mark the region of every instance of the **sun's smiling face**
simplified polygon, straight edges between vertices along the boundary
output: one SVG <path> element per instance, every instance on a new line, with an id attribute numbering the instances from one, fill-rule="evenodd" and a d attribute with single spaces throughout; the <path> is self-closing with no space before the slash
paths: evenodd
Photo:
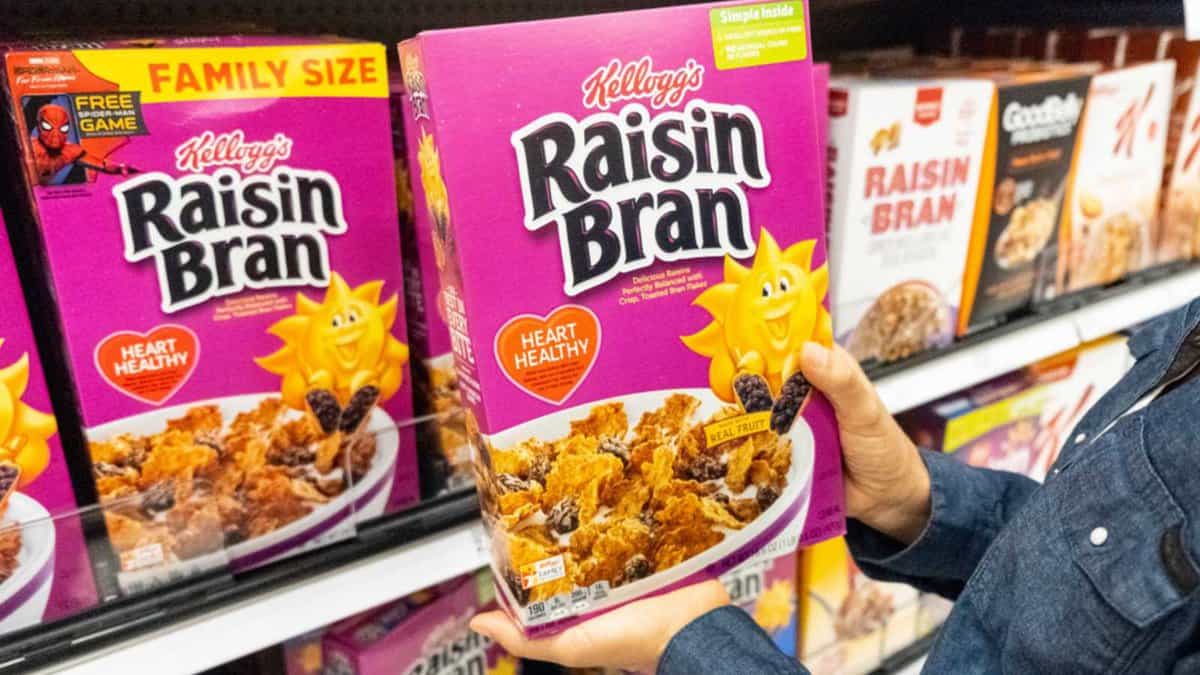
<path id="1" fill-rule="evenodd" d="M 830 316 L 823 303 L 828 287 L 828 266 L 811 267 L 816 240 L 801 241 L 782 250 L 767 230 L 762 229 L 752 265 L 748 268 L 727 256 L 724 264 L 723 279 L 700 294 L 693 303 L 710 312 L 713 319 L 703 330 L 681 338 L 688 348 L 701 355 L 711 357 L 710 384 L 720 398 L 732 402 L 731 380 L 744 367 L 764 376 L 775 391 L 789 374 L 805 341 L 814 341 L 829 345 L 833 339 Z"/>
<path id="2" fill-rule="evenodd" d="M 344 292 L 331 285 L 324 301 L 310 318 L 309 326 L 302 339 L 301 350 L 305 361 L 314 366 L 323 366 L 348 377 L 360 369 L 377 363 L 381 357 L 387 332 L 378 306 Z"/>
<path id="3" fill-rule="evenodd" d="M 812 335 L 817 318 L 816 308 L 820 306 L 807 271 L 777 255 L 766 257 L 760 254 L 748 275 L 739 284 L 725 319 L 727 346 L 733 353 L 755 351 L 762 355 L 771 366 L 779 367 L 788 354 L 797 352 Z"/>

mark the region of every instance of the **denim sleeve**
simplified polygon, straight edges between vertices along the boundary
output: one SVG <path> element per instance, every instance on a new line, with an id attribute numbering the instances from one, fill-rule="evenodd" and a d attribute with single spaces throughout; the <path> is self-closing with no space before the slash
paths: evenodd
<path id="1" fill-rule="evenodd" d="M 853 556 L 864 573 L 877 580 L 905 582 L 919 589 L 955 599 L 998 533 L 1039 486 L 1035 481 L 1018 474 L 972 467 L 944 454 L 921 451 L 931 479 L 931 518 L 917 540 L 907 546 L 854 520 L 848 521 L 846 538 Z"/>
<path id="2" fill-rule="evenodd" d="M 768 635 L 742 610 L 732 606 L 726 606 L 711 611 L 692 621 L 671 639 L 659 662 L 656 675 L 808 675 L 808 671 L 795 659 L 782 653 Z"/>

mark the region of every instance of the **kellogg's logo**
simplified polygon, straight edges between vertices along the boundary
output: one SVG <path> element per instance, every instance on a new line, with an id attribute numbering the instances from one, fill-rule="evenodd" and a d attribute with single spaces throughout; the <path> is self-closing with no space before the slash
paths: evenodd
<path id="1" fill-rule="evenodd" d="M 611 60 L 607 65 L 597 68 L 582 84 L 584 107 L 607 110 L 612 102 L 639 99 L 649 99 L 650 106 L 655 109 L 677 106 L 690 91 L 698 91 L 703 84 L 704 67 L 690 59 L 682 66 L 673 70 L 654 71 L 651 57 L 645 56 L 638 60 L 624 63 L 617 59 Z"/>
<path id="2" fill-rule="evenodd" d="M 154 258 L 158 275 L 162 312 L 171 313 L 247 289 L 295 286 L 328 286 L 330 269 L 326 236 L 341 235 L 348 230 L 340 185 L 328 172 L 291 168 L 277 163 L 291 157 L 292 140 L 280 133 L 265 141 L 246 142 L 240 130 L 219 134 L 208 131 L 181 144 L 175 152 L 177 168 L 194 173 L 176 177 L 159 171 L 143 174 L 113 186 L 124 243 L 124 257 L 130 264 Z M 199 172 L 208 167 L 222 167 L 209 174 Z"/>

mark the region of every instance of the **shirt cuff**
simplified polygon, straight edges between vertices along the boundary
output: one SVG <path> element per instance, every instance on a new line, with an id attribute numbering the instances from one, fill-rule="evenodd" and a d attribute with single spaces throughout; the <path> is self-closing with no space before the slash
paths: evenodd
<path id="1" fill-rule="evenodd" d="M 745 611 L 730 604 L 710 611 L 689 623 L 670 640 L 658 664 L 657 675 L 694 675 L 698 673 L 715 673 L 745 675 L 807 675 L 807 671 L 794 659 L 781 652 L 772 640 Z"/>
<path id="2" fill-rule="evenodd" d="M 885 572 L 890 577 L 937 580 L 966 580 L 971 575 L 1000 528 L 997 503 L 1004 493 L 1003 486 L 996 484 L 998 476 L 967 465 L 945 454 L 921 451 L 921 455 L 930 475 L 931 493 L 931 516 L 920 536 L 907 546 L 853 519 L 848 521 L 846 539 L 852 554 L 866 573 L 871 574 L 871 568 Z"/>

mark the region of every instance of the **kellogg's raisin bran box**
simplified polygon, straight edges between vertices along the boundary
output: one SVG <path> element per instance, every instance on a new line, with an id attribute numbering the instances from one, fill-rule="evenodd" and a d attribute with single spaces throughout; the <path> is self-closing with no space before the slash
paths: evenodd
<path id="1" fill-rule="evenodd" d="M 355 524 L 415 500 L 417 488 L 413 442 L 395 426 L 412 415 L 392 156 L 384 47 L 380 44 L 307 40 L 223 38 L 203 41 L 114 42 L 95 48 L 47 51 L 14 49 L 5 56 L 8 92 L 33 208 L 24 233 L 42 248 L 41 278 L 55 298 L 62 337 L 58 356 L 71 380 L 123 589 L 134 590 L 180 570 L 225 565 L 243 569 L 353 533 Z"/>
<path id="2" fill-rule="evenodd" d="M 61 446 L 44 375 L 4 224 L 0 217 L 0 292 L 5 310 L 0 328 L 0 634 L 69 616 L 95 605 L 97 598 L 76 499 Z"/>
<path id="3" fill-rule="evenodd" d="M 323 642 L 324 674 L 329 675 L 436 675 L 442 673 L 461 673 L 465 675 L 521 675 L 521 662 L 488 638 L 469 629 L 468 623 L 478 612 L 495 609 L 491 574 L 483 571 L 456 578 L 439 586 L 434 594 L 424 591 L 375 611 L 367 612 L 361 620 L 332 629 L 325 636 Z M 416 602 L 418 595 L 425 595 L 425 599 Z"/>
<path id="4" fill-rule="evenodd" d="M 1200 257 L 1200 96 L 1193 95 L 1197 73 L 1200 68 L 1200 42 L 1187 40 L 1184 35 L 1174 35 L 1167 46 L 1167 56 L 1176 63 L 1174 94 L 1170 114 L 1164 176 L 1164 189 L 1160 231 L 1156 243 L 1156 262 L 1167 263 Z"/>
<path id="5" fill-rule="evenodd" d="M 453 365 L 450 337 L 439 277 L 448 259 L 445 249 L 447 221 L 438 209 L 436 200 L 427 201 L 425 189 L 411 190 L 412 181 L 424 185 L 429 180 L 432 191 L 437 192 L 438 168 L 437 151 L 430 136 L 424 136 L 411 143 L 405 142 L 404 125 L 415 123 L 411 105 L 397 74 L 392 91 L 392 102 L 398 173 L 403 166 L 403 180 L 398 176 L 398 189 L 404 192 L 401 226 L 402 244 L 404 249 L 406 305 L 414 382 L 414 406 L 416 415 L 433 418 L 418 425 L 423 494 L 428 497 L 473 485 L 469 443 L 466 436 L 465 414 L 460 402 L 457 374 Z"/>
<path id="6" fill-rule="evenodd" d="M 830 186 L 832 204 L 829 231 L 835 336 L 859 361 L 889 362 L 952 342 L 988 129 L 988 113 L 996 87 L 983 79 L 896 80 L 840 77 L 832 84 Z"/>
<path id="7" fill-rule="evenodd" d="M 1060 295 L 1112 283 L 1155 264 L 1155 245 L 1169 117 L 1174 81 L 1174 62 L 1168 60 L 1139 64 L 1098 74 L 1092 78 L 1078 144 L 1078 156 L 1064 211 L 1060 247 L 1057 288 Z"/>
<path id="8" fill-rule="evenodd" d="M 732 603 L 747 612 L 772 639 L 781 652 L 795 657 L 797 644 L 797 590 L 798 554 L 793 550 L 786 555 L 770 560 L 752 561 L 721 576 Z"/>
<path id="9" fill-rule="evenodd" d="M 437 149 L 413 183 L 443 234 L 442 294 L 478 477 L 502 603 L 532 635 L 552 632 L 634 599 L 721 574 L 756 556 L 774 557 L 843 530 L 839 450 L 831 407 L 798 373 L 799 352 L 806 341 L 830 342 L 819 154 L 804 2 L 704 5 L 482 28 L 428 32 L 400 46 L 410 106 L 408 139 Z M 765 32 L 777 37 L 770 50 L 755 41 Z M 505 54 L 502 67 L 478 54 Z"/>

